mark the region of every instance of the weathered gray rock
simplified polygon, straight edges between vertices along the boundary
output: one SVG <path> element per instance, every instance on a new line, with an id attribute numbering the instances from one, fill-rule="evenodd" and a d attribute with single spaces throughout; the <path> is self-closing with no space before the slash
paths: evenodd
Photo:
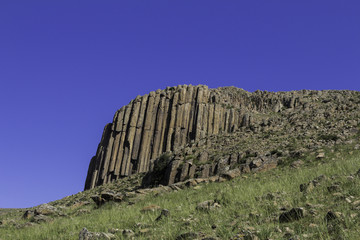
<path id="1" fill-rule="evenodd" d="M 221 173 L 221 177 L 226 178 L 224 179 L 230 180 L 235 178 L 241 175 L 241 170 L 237 168 L 236 169 L 230 170 L 222 174 Z"/>
<path id="2" fill-rule="evenodd" d="M 155 220 L 155 221 L 159 221 L 164 218 L 166 218 L 170 216 L 170 211 L 166 209 L 162 209 L 161 213 Z"/>
<path id="3" fill-rule="evenodd" d="M 35 216 L 35 215 L 34 211 L 30 210 L 29 210 L 25 211 L 25 212 L 23 216 L 24 219 L 30 219 Z"/>
<path id="4" fill-rule="evenodd" d="M 251 169 L 260 167 L 263 163 L 262 159 L 258 158 L 260 159 L 253 160 L 250 164 L 251 165 L 249 165 Z"/>
<path id="5" fill-rule="evenodd" d="M 304 193 L 312 191 L 314 189 L 314 185 L 313 182 L 309 182 L 309 183 L 300 184 L 300 192 L 304 192 Z"/>
<path id="6" fill-rule="evenodd" d="M 199 163 L 200 163 L 202 164 L 207 163 L 208 159 L 208 152 L 206 151 L 204 151 L 200 153 L 199 158 Z"/>
<path id="7" fill-rule="evenodd" d="M 221 207 L 222 206 L 213 200 L 208 200 L 203 202 L 202 202 L 197 205 L 196 209 L 198 210 L 205 211 L 209 211 L 214 210 Z"/>
<path id="8" fill-rule="evenodd" d="M 94 195 L 90 197 L 96 204 L 97 206 L 101 206 L 102 205 L 106 202 L 105 200 L 101 198 L 102 197 L 98 195 Z"/>
<path id="9" fill-rule="evenodd" d="M 304 162 L 300 160 L 296 160 L 298 161 L 294 161 L 291 165 L 291 167 L 296 168 L 298 168 L 304 164 Z"/>
<path id="10" fill-rule="evenodd" d="M 45 215 L 39 214 L 37 215 L 36 215 L 30 220 L 35 223 L 40 223 L 49 222 L 53 220 L 51 217 Z"/>
<path id="11" fill-rule="evenodd" d="M 123 199 L 123 195 L 118 193 L 106 191 L 105 192 L 101 192 L 100 197 L 106 201 L 108 201 L 121 202 Z"/>
<path id="12" fill-rule="evenodd" d="M 98 195 L 94 195 L 90 197 L 96 204 L 98 206 L 100 206 L 106 203 L 107 202 L 121 202 L 123 199 L 123 195 L 118 193 L 107 191 L 103 191 Z"/>
<path id="13" fill-rule="evenodd" d="M 90 232 L 85 228 L 84 228 L 80 231 L 79 236 L 79 240 L 109 240 L 116 239 L 116 237 L 114 234 L 101 232 Z"/>
<path id="14" fill-rule="evenodd" d="M 338 212 L 328 211 L 325 217 L 326 222 L 339 221 L 342 217 L 342 213 Z"/>
<path id="15" fill-rule="evenodd" d="M 335 192 L 340 192 L 341 190 L 341 188 L 339 184 L 333 184 L 329 186 L 328 185 L 327 190 L 332 193 Z"/>
<path id="16" fill-rule="evenodd" d="M 136 234 L 130 229 L 124 229 L 122 232 L 123 236 L 127 237 L 128 238 L 132 237 Z"/>
<path id="17" fill-rule="evenodd" d="M 210 165 L 208 164 L 202 166 L 201 174 L 201 178 L 208 178 L 210 175 Z"/>
<path id="18" fill-rule="evenodd" d="M 37 215 L 51 215 L 58 214 L 58 209 L 55 207 L 48 204 L 43 204 L 41 205 L 35 209 L 35 210 L 34 214 Z"/>
<path id="19" fill-rule="evenodd" d="M 80 231 L 79 236 L 79 240 L 90 240 L 92 237 L 92 233 L 91 233 L 85 228 L 84 228 Z"/>
<path id="20" fill-rule="evenodd" d="M 341 230 L 339 230 L 345 226 L 346 226 L 345 223 L 344 215 L 340 212 L 328 211 L 326 215 L 325 216 L 325 220 L 324 218 L 327 228 L 327 229 L 330 234 L 334 234 L 337 235 L 337 239 L 344 239 L 341 233 Z"/>
<path id="21" fill-rule="evenodd" d="M 13 219 L 4 219 L 0 221 L 0 226 L 4 226 L 4 225 L 17 227 L 19 226 L 17 222 Z"/>

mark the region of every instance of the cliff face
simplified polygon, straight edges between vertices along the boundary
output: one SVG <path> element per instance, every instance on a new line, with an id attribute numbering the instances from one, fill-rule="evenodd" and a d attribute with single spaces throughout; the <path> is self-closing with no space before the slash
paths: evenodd
<path id="1" fill-rule="evenodd" d="M 217 134 L 221 131 L 233 131 L 241 125 L 247 125 L 249 120 L 245 112 L 237 112 L 233 109 L 227 108 L 228 103 L 235 104 L 239 106 L 256 108 L 256 106 L 249 106 L 250 100 L 247 92 L 237 89 L 241 96 L 223 95 L 220 90 L 209 90 L 207 86 L 188 86 L 184 85 L 164 90 L 158 90 L 147 95 L 137 97 L 128 104 L 116 112 L 112 123 L 106 125 L 96 154 L 91 160 L 85 186 L 85 190 L 109 182 L 120 177 L 148 171 L 150 160 L 159 157 L 162 153 L 172 151 L 183 146 L 190 141 L 195 141 L 208 135 Z"/>
<path id="2" fill-rule="evenodd" d="M 182 85 L 152 92 L 147 95 L 137 97 L 115 113 L 112 123 L 106 125 L 96 154 L 91 160 L 85 185 L 85 189 L 90 189 L 125 176 L 152 171 L 157 159 L 165 152 L 173 154 L 172 160 L 180 157 L 179 153 L 185 147 L 211 137 L 243 131 L 245 136 L 247 128 L 254 132 L 259 124 L 264 123 L 264 119 L 256 116 L 263 114 L 268 115 L 284 112 L 286 116 L 298 109 L 304 111 L 312 107 L 310 99 L 316 99 L 321 96 L 321 92 L 315 91 L 299 91 L 274 93 L 265 91 L 258 91 L 250 93 L 238 88 L 230 87 L 211 89 L 204 85 L 194 86 Z M 173 161 L 167 167 L 167 175 L 172 175 L 172 169 L 184 168 L 179 161 Z M 203 151 L 195 158 L 208 160 Z M 194 164 L 187 165 L 186 174 L 181 172 L 177 174 L 189 175 L 190 168 Z M 196 169 L 193 170 L 193 177 Z"/>

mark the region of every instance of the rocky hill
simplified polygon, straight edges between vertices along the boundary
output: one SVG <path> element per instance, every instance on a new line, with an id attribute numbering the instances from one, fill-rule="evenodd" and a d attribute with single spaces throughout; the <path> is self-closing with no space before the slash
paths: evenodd
<path id="1" fill-rule="evenodd" d="M 85 191 L 45 204 L 26 209 L 0 209 L 0 240 L 79 239 L 199 239 L 203 240 L 236 239 L 268 240 L 283 239 L 358 239 L 360 216 L 360 98 L 360 91 L 308 91 L 277 92 L 257 91 L 252 93 L 233 87 L 210 89 L 202 86 L 180 86 L 157 91 L 135 99 L 115 113 L 113 122 L 106 126 L 96 154 L 91 160 L 86 181 Z"/>
<path id="2" fill-rule="evenodd" d="M 142 186 L 167 185 L 193 178 L 206 178 L 223 174 L 235 169 L 241 173 L 265 171 L 279 165 L 294 164 L 302 164 L 298 160 L 305 156 L 309 160 L 324 157 L 325 148 L 330 148 L 337 144 L 350 143 L 359 134 L 360 114 L 360 93 L 356 91 L 312 91 L 308 90 L 280 92 L 256 91 L 252 93 L 233 87 L 225 87 L 210 89 L 206 86 L 183 85 L 153 92 L 143 96 L 138 96 L 127 105 L 119 109 L 114 115 L 113 122 L 106 125 L 96 154 L 91 160 L 85 185 L 86 190 L 133 174 L 146 173 Z"/>

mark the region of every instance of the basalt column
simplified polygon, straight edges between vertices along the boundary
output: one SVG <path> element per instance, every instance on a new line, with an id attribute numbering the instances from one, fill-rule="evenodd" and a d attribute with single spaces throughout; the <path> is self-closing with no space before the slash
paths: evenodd
<path id="1" fill-rule="evenodd" d="M 161 154 L 179 149 L 192 141 L 197 141 L 210 135 L 215 135 L 224 132 L 232 132 L 243 126 L 248 126 L 252 116 L 247 113 L 253 110 L 280 109 L 274 105 L 296 107 L 296 102 L 292 96 L 277 96 L 270 102 L 263 101 L 262 92 L 252 94 L 237 88 L 228 88 L 210 89 L 206 86 L 181 85 L 176 87 L 169 87 L 164 90 L 158 90 L 143 96 L 138 96 L 127 105 L 119 109 L 114 115 L 113 122 L 106 125 L 95 156 L 91 159 L 84 189 L 89 189 L 125 176 L 149 171 L 150 160 L 158 158 Z"/>

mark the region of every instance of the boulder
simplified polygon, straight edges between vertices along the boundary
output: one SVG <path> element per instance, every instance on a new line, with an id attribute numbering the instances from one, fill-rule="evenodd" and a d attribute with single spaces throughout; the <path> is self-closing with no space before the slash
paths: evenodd
<path id="1" fill-rule="evenodd" d="M 102 192 L 100 196 L 101 196 L 101 198 L 105 200 L 107 203 L 108 201 L 121 202 L 123 199 L 123 195 L 115 193 L 116 192 Z"/>
<path id="2" fill-rule="evenodd" d="M 242 173 L 250 173 L 251 171 L 250 167 L 248 166 L 250 165 L 244 164 L 240 165 L 241 174 Z"/>
<path id="3" fill-rule="evenodd" d="M 226 178 L 224 179 L 230 180 L 235 178 L 241 175 L 241 170 L 237 168 L 235 169 L 233 169 L 226 172 L 222 174 L 221 173 L 221 177 Z"/>
<path id="4" fill-rule="evenodd" d="M 132 237 L 136 234 L 130 229 L 125 229 L 122 231 L 122 235 L 128 238 Z"/>
<path id="5" fill-rule="evenodd" d="M 117 239 L 116 236 L 110 233 L 98 232 L 90 232 L 85 228 L 84 228 L 80 231 L 79 236 L 79 240 L 108 240 Z"/>
<path id="6" fill-rule="evenodd" d="M 48 204 L 43 204 L 41 205 L 35 209 L 35 215 L 53 215 L 58 214 L 58 209 L 55 207 Z"/>
<path id="7" fill-rule="evenodd" d="M 314 188 L 314 184 L 311 182 L 308 183 L 300 184 L 300 192 L 304 192 L 304 193 L 312 191 Z"/>
<path id="8" fill-rule="evenodd" d="M 197 205 L 196 209 L 202 211 L 209 211 L 214 210 L 221 207 L 222 206 L 213 200 L 208 200 L 203 202 L 202 202 Z"/>
<path id="9" fill-rule="evenodd" d="M 291 165 L 292 168 L 298 168 L 304 164 L 304 162 L 300 160 L 296 160 L 298 161 L 294 161 Z"/>
<path id="10" fill-rule="evenodd" d="M 305 209 L 303 208 L 292 208 L 291 210 L 283 213 L 279 216 L 279 222 L 282 223 L 290 222 L 294 221 L 299 220 L 305 216 Z"/>
<path id="11" fill-rule="evenodd" d="M 94 195 L 90 197 L 95 203 L 98 207 L 102 205 L 106 202 L 105 199 L 101 198 L 102 197 L 98 195 Z"/>
<path id="12" fill-rule="evenodd" d="M 260 167 L 263 163 L 263 161 L 259 158 L 260 159 L 256 159 L 250 162 L 249 166 L 251 169 Z"/>
<path id="13" fill-rule="evenodd" d="M 334 184 L 332 185 L 327 187 L 327 189 L 330 193 L 339 192 L 341 191 L 341 188 L 339 184 Z"/>
<path id="14" fill-rule="evenodd" d="M 325 153 L 323 152 L 319 152 L 316 157 L 318 159 L 324 158 L 325 157 Z"/>
<path id="15" fill-rule="evenodd" d="M 107 191 L 103 191 L 105 192 L 101 192 L 100 195 L 95 195 L 91 196 L 91 199 L 95 202 L 97 206 L 100 206 L 106 203 L 107 202 L 113 201 L 114 202 L 120 202 L 123 200 L 123 196 L 124 195 L 113 192 Z"/>
<path id="16" fill-rule="evenodd" d="M 35 223 L 40 223 L 49 222 L 53 220 L 53 219 L 45 215 L 39 214 L 37 215 L 35 215 L 32 219 L 31 221 Z"/>
<path id="17" fill-rule="evenodd" d="M 155 221 L 158 221 L 162 219 L 170 216 L 170 211 L 166 209 L 162 209 L 161 214 L 157 217 Z"/>
<path id="18" fill-rule="evenodd" d="M 328 211 L 326 215 L 325 214 L 325 218 L 326 222 L 336 221 L 341 219 L 342 215 L 342 213 L 338 212 Z"/>
<path id="19" fill-rule="evenodd" d="M 23 219 L 30 219 L 35 216 L 35 215 L 34 211 L 30 210 L 29 210 L 25 211 L 25 212 L 23 216 Z"/>

